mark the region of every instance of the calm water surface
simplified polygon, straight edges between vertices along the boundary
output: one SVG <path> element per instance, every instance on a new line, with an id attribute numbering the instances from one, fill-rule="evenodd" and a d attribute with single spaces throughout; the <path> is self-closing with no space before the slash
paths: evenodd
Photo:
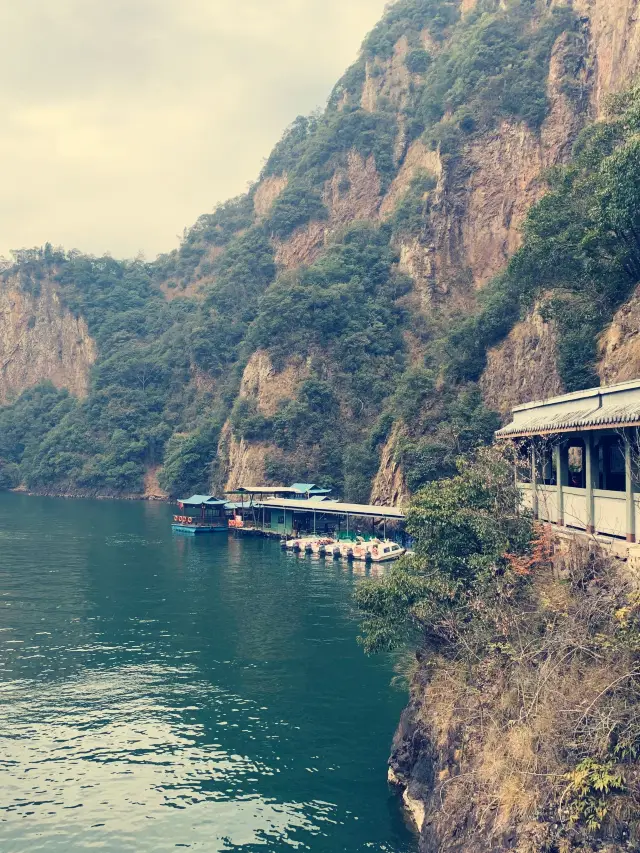
<path id="1" fill-rule="evenodd" d="M 388 660 L 366 658 L 356 643 L 357 627 L 349 600 L 356 577 L 345 565 L 282 554 L 277 543 L 259 539 L 235 539 L 224 534 L 195 539 L 170 534 L 170 507 L 158 504 L 62 500 L 0 494 L 0 850 L 4 853 L 74 853 L 88 850 L 157 852 L 179 848 L 250 853 L 308 850 L 317 853 L 410 852 L 417 847 L 384 780 L 390 741 L 405 697 L 388 686 L 393 672 Z"/>

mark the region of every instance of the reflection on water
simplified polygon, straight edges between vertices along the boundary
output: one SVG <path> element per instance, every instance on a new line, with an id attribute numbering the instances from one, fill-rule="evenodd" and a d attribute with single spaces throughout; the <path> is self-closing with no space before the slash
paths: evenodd
<path id="1" fill-rule="evenodd" d="M 52 500 L 0 494 L 0 849 L 5 853 L 28 851 L 157 851 L 186 847 L 209 851 L 394 851 L 413 851 L 416 845 L 384 780 L 386 756 L 404 697 L 389 689 L 390 662 L 366 658 L 358 647 L 350 597 L 355 575 L 370 568 L 283 553 L 277 543 L 217 535 L 195 539 L 170 535 L 170 508 L 155 504 Z"/>

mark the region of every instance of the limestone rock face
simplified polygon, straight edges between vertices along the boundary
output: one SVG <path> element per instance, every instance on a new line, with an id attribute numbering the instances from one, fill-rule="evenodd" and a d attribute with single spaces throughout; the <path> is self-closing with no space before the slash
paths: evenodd
<path id="1" fill-rule="evenodd" d="M 275 261 L 278 267 L 283 270 L 293 270 L 303 265 L 308 265 L 318 258 L 324 247 L 327 228 L 324 222 L 313 221 L 299 229 L 285 242 L 274 238 L 275 254 Z"/>
<path id="2" fill-rule="evenodd" d="M 277 176 L 272 176 L 265 178 L 261 181 L 256 189 L 254 196 L 254 209 L 257 216 L 261 218 L 266 216 L 270 211 L 273 204 L 282 191 L 285 189 L 288 183 L 288 176 L 285 174 Z"/>
<path id="3" fill-rule="evenodd" d="M 479 382 L 487 405 L 497 411 L 507 420 L 511 409 L 517 405 L 562 394 L 564 390 L 557 368 L 557 355 L 555 331 L 554 326 L 543 321 L 538 312 L 534 311 L 514 327 L 503 343 L 489 351 L 485 370 Z"/>
<path id="4" fill-rule="evenodd" d="M 403 107 L 412 77 L 405 64 L 405 59 L 410 47 L 406 37 L 402 36 L 395 45 L 393 55 L 390 60 L 384 62 L 376 61 L 367 63 L 365 80 L 361 100 L 361 107 L 370 112 L 376 111 L 380 97 L 385 97 L 396 108 Z"/>
<path id="5" fill-rule="evenodd" d="M 87 396 L 90 369 L 96 358 L 96 347 L 83 318 L 75 318 L 62 303 L 57 286 L 49 280 L 43 280 L 31 294 L 15 279 L 10 278 L 0 284 L 0 403 L 6 403 L 17 397 L 26 389 L 47 379 L 59 388 L 65 388 L 78 397 Z"/>
<path id="6" fill-rule="evenodd" d="M 404 507 L 408 503 L 409 493 L 401 466 L 395 457 L 396 448 L 399 436 L 398 430 L 394 429 L 388 439 L 382 451 L 379 469 L 372 486 L 371 502 L 376 505 L 397 506 Z"/>
<path id="7" fill-rule="evenodd" d="M 630 380 L 640 377 L 640 286 L 629 301 L 619 309 L 609 327 L 600 338 L 599 347 L 600 358 L 598 368 L 602 384 L 608 384 Z"/>
<path id="8" fill-rule="evenodd" d="M 566 162 L 570 155 L 572 144 L 587 118 L 585 111 L 572 104 L 562 90 L 562 61 L 565 43 L 562 37 L 555 46 L 550 63 L 548 89 L 551 111 L 537 134 L 523 123 L 503 122 L 499 128 L 471 144 L 465 152 L 464 165 L 453 170 L 442 190 L 440 205 L 434 212 L 437 253 L 436 266 L 439 276 L 447 278 L 463 269 L 470 270 L 475 287 L 481 287 L 502 269 L 509 258 L 521 245 L 520 228 L 529 209 L 547 189 L 541 177 L 548 167 Z"/>
<path id="9" fill-rule="evenodd" d="M 350 224 L 354 221 L 375 219 L 380 203 L 380 181 L 374 157 L 370 156 L 366 161 L 357 151 L 349 151 L 346 169 L 337 169 L 332 178 L 326 185 L 324 199 L 329 211 L 329 228 L 333 229 Z"/>
<path id="10" fill-rule="evenodd" d="M 256 400 L 258 411 L 267 417 L 275 414 L 280 403 L 284 400 L 290 399 L 294 396 L 298 386 L 307 376 L 308 370 L 305 360 L 298 357 L 292 357 L 280 372 L 275 369 L 268 353 L 263 350 L 258 350 L 253 354 L 244 371 L 239 394 L 239 398 L 252 398 Z"/>
<path id="11" fill-rule="evenodd" d="M 264 469 L 265 455 L 272 449 L 270 444 L 262 442 L 248 442 L 243 438 L 238 439 L 233 433 L 231 426 L 228 422 L 223 428 L 219 445 L 219 455 L 226 463 L 222 476 L 223 487 L 226 492 L 242 485 L 259 485 L 264 483 L 265 479 Z"/>
<path id="12" fill-rule="evenodd" d="M 259 350 L 254 353 L 245 367 L 239 393 L 240 399 L 254 399 L 258 411 L 267 417 L 275 415 L 281 402 L 294 398 L 299 385 L 308 376 L 308 367 L 304 359 L 293 357 L 285 364 L 282 370 L 275 370 L 268 352 Z M 269 454 L 278 454 L 278 449 L 270 442 L 248 441 L 235 435 L 229 420 L 222 429 L 217 455 L 220 467 L 214 487 L 229 490 L 248 484 L 258 485 L 265 483 L 265 457 Z"/>
<path id="13" fill-rule="evenodd" d="M 592 58 L 594 78 L 592 88 L 592 101 L 598 115 L 602 113 L 607 95 L 623 90 L 631 84 L 640 71 L 640 5 L 638 0 L 573 0 L 573 9 L 587 20 L 590 37 L 589 53 Z"/>
<path id="14" fill-rule="evenodd" d="M 385 218 L 392 214 L 398 202 L 408 190 L 413 179 L 419 172 L 424 171 L 431 173 L 437 179 L 441 178 L 443 170 L 442 162 L 439 153 L 426 147 L 424 143 L 418 139 L 411 143 L 401 166 L 396 176 L 392 182 L 380 206 L 380 218 Z"/>

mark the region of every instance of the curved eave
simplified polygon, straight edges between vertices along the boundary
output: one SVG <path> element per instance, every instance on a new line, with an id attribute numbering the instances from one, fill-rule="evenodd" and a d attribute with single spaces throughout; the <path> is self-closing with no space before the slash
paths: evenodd
<path id="1" fill-rule="evenodd" d="M 498 431 L 495 435 L 496 439 L 509 439 L 525 437 L 544 436 L 555 435 L 571 431 L 571 432 L 592 431 L 605 428 L 620 429 L 636 427 L 640 427 L 640 419 L 614 421 L 616 420 L 595 420 L 587 424 L 576 422 L 572 423 L 570 422 L 547 427 L 527 429 L 503 430 Z"/>

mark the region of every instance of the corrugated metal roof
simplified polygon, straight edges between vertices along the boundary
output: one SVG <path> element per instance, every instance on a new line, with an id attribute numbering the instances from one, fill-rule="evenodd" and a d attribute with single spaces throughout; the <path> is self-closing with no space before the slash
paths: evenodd
<path id="1" fill-rule="evenodd" d="M 401 520 L 406 517 L 403 511 L 395 507 L 353 504 L 336 501 L 293 500 L 287 499 L 268 498 L 259 505 L 268 508 L 277 508 L 311 512 L 315 510 L 324 514 L 336 514 Z"/>
<path id="2" fill-rule="evenodd" d="M 332 489 L 323 489 L 318 487 L 314 484 L 296 483 L 289 487 L 279 486 L 239 486 L 238 488 L 228 491 L 227 494 L 289 494 L 293 495 L 313 493 L 314 494 L 329 494 Z"/>
<path id="3" fill-rule="evenodd" d="M 269 486 L 240 486 L 235 489 L 229 490 L 225 493 L 230 494 L 268 494 L 289 493 L 294 494 L 295 492 L 292 488 L 279 486 L 275 487 Z"/>
<path id="4" fill-rule="evenodd" d="M 501 438 L 558 433 L 570 431 L 592 430 L 602 428 L 640 425 L 640 381 L 636 380 L 632 382 L 592 389 L 542 401 L 528 404 L 514 408 L 512 422 L 497 432 L 496 437 Z"/>

